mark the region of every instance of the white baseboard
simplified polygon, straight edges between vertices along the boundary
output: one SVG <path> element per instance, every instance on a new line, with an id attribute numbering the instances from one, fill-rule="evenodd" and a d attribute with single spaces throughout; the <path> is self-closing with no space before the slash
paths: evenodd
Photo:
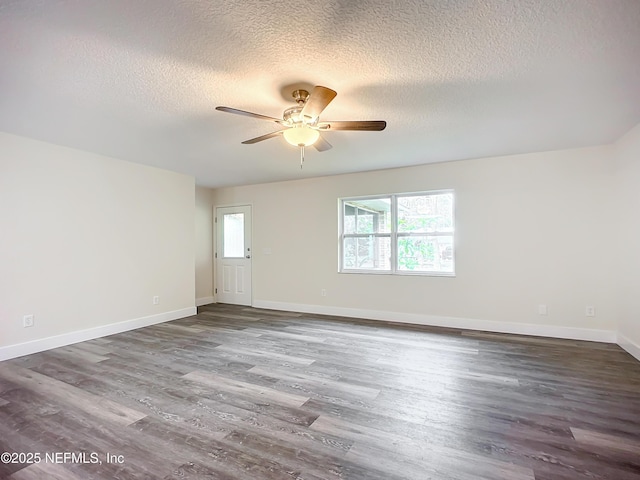
<path id="1" fill-rule="evenodd" d="M 196 298 L 196 306 L 197 307 L 210 304 L 215 302 L 215 297 L 211 296 L 207 297 Z"/>
<path id="2" fill-rule="evenodd" d="M 54 336 L 31 341 L 19 344 L 0 347 L 0 361 L 31 354 L 76 343 L 123 332 L 194 315 L 197 313 L 195 306 L 182 309 L 158 314 L 101 326 L 84 330 L 76 331 Z"/>
<path id="3" fill-rule="evenodd" d="M 259 308 L 318 314 L 329 315 L 404 323 L 472 330 L 535 336 L 614 343 L 616 342 L 616 331 L 557 326 L 530 324 L 455 317 L 439 316 L 339 307 L 267 301 L 255 300 L 252 306 Z"/>
<path id="4" fill-rule="evenodd" d="M 640 361 L 640 345 L 634 342 L 628 338 L 623 335 L 618 334 L 617 344 L 638 360 Z"/>

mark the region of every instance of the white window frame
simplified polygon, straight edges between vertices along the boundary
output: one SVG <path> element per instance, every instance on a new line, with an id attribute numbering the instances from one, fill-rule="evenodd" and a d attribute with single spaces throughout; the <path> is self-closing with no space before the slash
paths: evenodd
<path id="1" fill-rule="evenodd" d="M 338 269 L 339 273 L 354 274 L 397 275 L 456 277 L 455 269 L 456 265 L 455 258 L 455 225 L 456 221 L 455 202 L 455 193 L 453 189 L 442 189 L 429 191 L 374 195 L 342 198 L 338 199 L 339 219 L 339 262 Z M 438 232 L 398 232 L 398 223 L 397 206 L 398 198 L 404 197 L 441 195 L 442 194 L 452 194 L 453 222 L 453 230 Z M 452 272 L 430 271 L 410 271 L 398 269 L 398 237 L 425 236 L 452 236 Z M 356 233 L 344 234 L 344 220 L 345 204 L 350 202 L 377 199 L 390 199 L 391 219 L 391 229 L 389 233 L 372 233 L 360 234 Z M 388 237 L 390 241 L 390 270 L 348 268 L 344 268 L 344 244 L 346 238 L 362 238 L 371 237 Z"/>

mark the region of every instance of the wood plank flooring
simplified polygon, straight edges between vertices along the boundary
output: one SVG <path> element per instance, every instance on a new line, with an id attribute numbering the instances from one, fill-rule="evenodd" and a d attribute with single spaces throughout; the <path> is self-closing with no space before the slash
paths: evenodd
<path id="1" fill-rule="evenodd" d="M 615 345 L 413 326 L 211 304 L 201 308 L 196 316 L 61 348 L 0 363 L 0 452 L 10 452 L 16 463 L 0 463 L 0 478 L 19 480 L 42 479 L 210 479 L 499 480 L 640 479 L 640 363 Z M 40 453 L 40 463 L 27 462 L 19 453 Z"/>

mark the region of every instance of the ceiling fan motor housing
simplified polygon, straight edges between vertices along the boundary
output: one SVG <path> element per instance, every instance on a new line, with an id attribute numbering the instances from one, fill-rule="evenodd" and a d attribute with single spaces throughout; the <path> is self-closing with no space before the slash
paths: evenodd
<path id="1" fill-rule="evenodd" d="M 303 89 L 293 90 L 292 95 L 296 102 L 301 106 L 306 102 L 309 96 L 309 92 Z"/>
<path id="2" fill-rule="evenodd" d="M 301 113 L 303 108 L 303 104 L 298 106 L 286 109 L 283 113 L 283 119 L 288 126 L 303 126 L 301 125 L 315 126 L 318 122 L 318 118 L 312 119 L 308 117 L 304 117 Z"/>

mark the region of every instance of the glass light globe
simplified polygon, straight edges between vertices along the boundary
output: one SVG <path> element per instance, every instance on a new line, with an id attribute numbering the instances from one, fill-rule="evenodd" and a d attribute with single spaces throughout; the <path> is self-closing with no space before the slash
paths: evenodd
<path id="1" fill-rule="evenodd" d="M 318 140 L 320 133 L 316 130 L 304 125 L 295 126 L 288 129 L 283 132 L 283 136 L 288 143 L 294 146 L 309 146 Z"/>

